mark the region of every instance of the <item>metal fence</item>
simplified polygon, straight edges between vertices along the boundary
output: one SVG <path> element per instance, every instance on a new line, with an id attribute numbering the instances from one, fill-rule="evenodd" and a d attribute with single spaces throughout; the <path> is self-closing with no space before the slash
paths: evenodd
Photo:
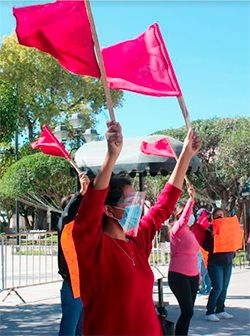
<path id="1" fill-rule="evenodd" d="M 57 253 L 58 249 L 57 242 L 57 232 L 46 232 L 41 231 L 37 232 L 31 232 L 15 234 L 0 235 L 0 257 L 1 263 L 0 286 L 0 291 L 9 290 L 3 301 L 7 298 L 9 294 L 13 291 L 18 295 L 23 302 L 25 302 L 18 292 L 18 288 L 43 284 L 59 281 L 61 278 L 58 273 Z"/>
<path id="2" fill-rule="evenodd" d="M 165 266 L 169 264 L 170 258 L 170 243 L 166 241 L 161 243 L 160 234 L 158 231 L 153 241 L 151 254 L 150 257 L 150 262 L 151 266 Z M 241 250 L 237 251 L 233 260 L 233 266 L 242 268 L 243 267 L 250 266 L 250 262 L 247 257 L 247 254 L 244 248 Z M 250 257 L 250 253 L 249 251 L 249 255 Z M 250 252 L 250 247 L 249 250 Z"/>
<path id="3" fill-rule="evenodd" d="M 0 235 L 0 261 L 1 265 L 0 282 L 0 291 L 6 290 L 8 291 L 3 300 L 4 301 L 12 291 L 16 293 L 24 303 L 25 301 L 18 292 L 18 288 L 45 284 L 60 281 L 61 278 L 58 272 L 57 252 L 58 254 L 57 232 L 40 232 L 31 232 L 15 234 L 4 234 Z M 153 242 L 152 250 L 149 261 L 152 267 L 158 269 L 161 274 L 159 266 L 167 266 L 170 259 L 170 246 L 169 242 L 162 242 L 158 232 Z M 238 251 L 234 260 L 234 266 L 244 267 L 249 264 L 245 251 Z M 167 270 L 168 267 L 163 268 Z"/>

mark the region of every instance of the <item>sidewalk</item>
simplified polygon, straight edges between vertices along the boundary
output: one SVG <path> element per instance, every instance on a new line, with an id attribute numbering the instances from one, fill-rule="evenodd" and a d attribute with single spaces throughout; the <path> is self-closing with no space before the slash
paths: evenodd
<path id="1" fill-rule="evenodd" d="M 9 296 L 5 302 L 1 302 L 7 293 L 5 292 L 0 293 L 0 335 L 16 335 L 20 336 L 27 335 L 31 335 L 35 336 L 42 335 L 57 336 L 61 314 L 60 303 L 60 292 L 61 282 L 45 285 L 19 289 L 18 292 L 25 300 L 26 304 L 21 303 L 21 300 L 14 293 Z M 234 315 L 234 320 L 222 321 L 214 323 L 205 321 L 204 319 L 207 296 L 197 296 L 194 315 L 191 322 L 189 335 L 214 335 L 218 336 L 233 335 L 250 335 L 250 268 L 234 268 L 230 284 L 226 303 L 228 312 Z M 164 300 L 169 302 L 168 312 L 170 320 L 176 321 L 179 314 L 179 309 L 175 298 L 167 286 L 164 286 Z M 159 269 L 163 274 L 167 274 L 167 269 L 162 267 Z M 154 292 L 154 298 L 157 299 L 157 288 L 155 285 Z M 158 271 L 154 270 L 156 277 L 160 276 Z M 163 285 L 167 285 L 167 280 L 166 278 Z"/>

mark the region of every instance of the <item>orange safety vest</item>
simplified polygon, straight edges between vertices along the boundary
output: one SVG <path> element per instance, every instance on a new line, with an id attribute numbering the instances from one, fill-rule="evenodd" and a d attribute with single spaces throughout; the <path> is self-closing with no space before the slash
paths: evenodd
<path id="1" fill-rule="evenodd" d="M 73 239 L 72 232 L 74 224 L 74 220 L 69 223 L 64 225 L 64 227 L 61 236 L 61 245 L 66 262 L 69 270 L 70 280 L 74 298 L 79 298 L 80 296 L 79 272 L 77 256 Z"/>
<path id="2" fill-rule="evenodd" d="M 237 250 L 242 248 L 243 244 L 243 231 L 238 220 L 237 216 L 232 217 L 227 217 L 216 219 L 212 221 L 213 226 L 214 238 L 214 253 L 223 252 L 234 252 Z"/>
<path id="3" fill-rule="evenodd" d="M 207 269 L 208 263 L 208 256 L 209 252 L 205 250 L 201 247 L 200 248 L 201 252 L 203 261 L 204 263 L 205 268 Z"/>

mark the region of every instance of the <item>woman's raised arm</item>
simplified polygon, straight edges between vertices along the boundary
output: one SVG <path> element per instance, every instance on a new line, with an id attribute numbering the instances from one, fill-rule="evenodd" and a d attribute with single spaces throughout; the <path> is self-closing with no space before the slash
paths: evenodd
<path id="1" fill-rule="evenodd" d="M 94 180 L 93 185 L 94 189 L 104 189 L 108 187 L 112 173 L 113 168 L 117 159 L 118 158 L 122 148 L 123 140 L 121 127 L 119 123 L 114 121 L 110 121 L 112 122 L 107 122 L 108 129 L 106 133 L 107 145 L 107 153 L 99 173 Z"/>

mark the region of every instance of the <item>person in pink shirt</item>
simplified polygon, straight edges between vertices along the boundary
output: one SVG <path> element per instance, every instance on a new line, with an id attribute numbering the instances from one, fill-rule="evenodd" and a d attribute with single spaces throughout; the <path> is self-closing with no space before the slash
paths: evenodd
<path id="1" fill-rule="evenodd" d="M 199 249 L 199 245 L 194 235 L 190 229 L 190 225 L 195 221 L 191 220 L 193 216 L 194 197 L 195 193 L 194 189 L 190 185 L 188 192 L 190 197 L 185 206 L 183 205 L 178 206 L 175 212 L 175 222 L 170 233 L 170 252 L 171 256 L 169 268 L 168 279 L 169 286 L 173 293 L 176 297 L 181 310 L 181 314 L 177 322 L 175 331 L 176 335 L 187 335 L 189 327 L 190 321 L 193 315 L 193 308 L 199 284 L 198 255 Z"/>
<path id="2" fill-rule="evenodd" d="M 127 210 L 132 207 L 130 202 L 135 193 L 130 181 L 126 178 L 116 177 L 111 178 L 113 168 L 122 148 L 122 136 L 120 124 L 113 121 L 108 123 L 108 129 L 106 134 L 108 151 L 99 173 L 89 187 L 82 201 L 75 220 L 73 231 L 73 236 L 78 259 L 81 297 L 84 305 L 83 335 L 144 336 L 163 336 L 160 322 L 155 310 L 152 294 L 154 281 L 154 277 L 148 261 L 152 246 L 152 240 L 164 221 L 170 216 L 181 193 L 184 177 L 192 156 L 196 154 L 200 147 L 200 138 L 190 129 L 184 142 L 183 149 L 169 180 L 158 197 L 155 205 L 150 208 L 146 215 L 140 218 L 140 212 L 134 212 L 138 215 L 139 226 L 137 235 L 133 237 L 128 235 L 124 225 L 126 216 L 134 225 L 135 217 L 131 218 L 127 215 Z"/>

